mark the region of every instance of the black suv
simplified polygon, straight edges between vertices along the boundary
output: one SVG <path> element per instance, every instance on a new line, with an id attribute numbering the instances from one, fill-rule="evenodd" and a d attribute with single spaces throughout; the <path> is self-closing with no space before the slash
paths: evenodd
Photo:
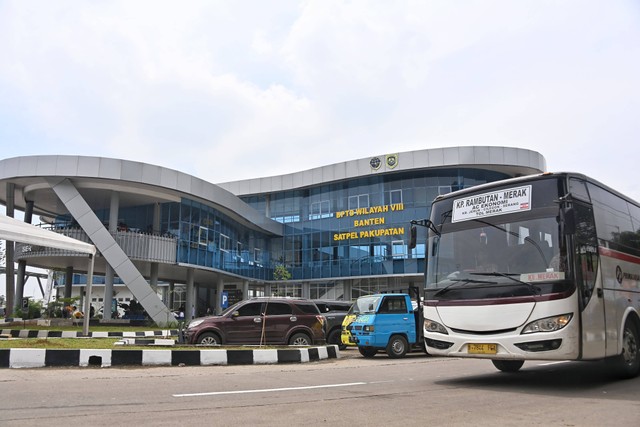
<path id="1" fill-rule="evenodd" d="M 333 344 L 338 345 L 341 350 L 345 349 L 346 345 L 342 344 L 341 339 L 341 329 L 342 323 L 346 315 L 352 304 L 352 302 L 336 300 L 313 300 L 318 307 L 321 313 L 325 318 L 326 340 L 328 344 Z"/>
<path id="2" fill-rule="evenodd" d="M 312 300 L 302 299 L 276 298 L 254 298 L 242 301 L 228 308 L 220 316 L 212 316 L 194 319 L 189 324 L 185 332 L 185 339 L 187 343 L 209 345 L 243 344 L 258 345 L 266 344 L 279 345 L 322 345 L 326 343 L 324 326 L 325 320 Z"/>

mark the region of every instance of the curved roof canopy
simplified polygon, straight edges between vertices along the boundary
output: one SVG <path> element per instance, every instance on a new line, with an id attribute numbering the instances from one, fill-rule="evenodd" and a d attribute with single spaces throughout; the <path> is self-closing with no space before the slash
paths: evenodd
<path id="1" fill-rule="evenodd" d="M 2 215 L 0 218 L 0 239 L 5 240 L 30 244 L 40 246 L 44 246 L 59 249 L 66 250 L 95 255 L 96 249 L 94 245 L 87 243 L 50 231 L 41 228 L 10 217 Z"/>

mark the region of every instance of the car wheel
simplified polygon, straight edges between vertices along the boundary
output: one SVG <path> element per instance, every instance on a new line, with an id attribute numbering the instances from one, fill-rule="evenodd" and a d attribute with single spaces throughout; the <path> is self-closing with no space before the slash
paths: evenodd
<path id="1" fill-rule="evenodd" d="M 214 333 L 210 332 L 205 332 L 207 333 L 204 333 L 198 337 L 198 344 L 205 345 L 220 345 L 221 341 L 219 337 Z"/>
<path id="2" fill-rule="evenodd" d="M 624 327 L 623 334 L 622 353 L 619 355 L 606 360 L 613 368 L 617 376 L 623 379 L 635 378 L 640 372 L 640 339 L 638 329 L 636 325 L 633 321 L 627 320 Z"/>
<path id="3" fill-rule="evenodd" d="M 503 372 L 513 373 L 516 372 L 523 366 L 524 362 L 523 360 L 492 360 L 492 362 L 497 369 Z"/>
<path id="4" fill-rule="evenodd" d="M 377 349 L 369 347 L 358 347 L 360 354 L 366 358 L 373 358 L 377 353 Z"/>
<path id="5" fill-rule="evenodd" d="M 311 339 L 305 334 L 303 333 L 296 333 L 291 337 L 289 341 L 289 345 L 298 346 L 308 346 L 312 345 Z"/>
<path id="6" fill-rule="evenodd" d="M 341 340 L 341 330 L 339 329 L 335 329 L 329 333 L 327 340 L 327 344 L 333 345 L 337 345 L 340 350 L 342 350 L 346 349 L 346 345 L 343 344 Z"/>
<path id="7" fill-rule="evenodd" d="M 386 352 L 390 358 L 401 358 L 405 356 L 408 350 L 408 343 L 406 339 L 400 335 L 393 335 L 390 339 L 386 348 Z"/>

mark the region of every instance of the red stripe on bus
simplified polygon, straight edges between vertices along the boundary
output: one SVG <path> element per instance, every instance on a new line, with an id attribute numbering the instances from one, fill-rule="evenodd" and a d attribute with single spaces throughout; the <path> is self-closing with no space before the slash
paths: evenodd
<path id="1" fill-rule="evenodd" d="M 628 254 L 611 249 L 599 245 L 599 252 L 601 256 L 605 256 L 627 262 L 635 263 L 636 264 L 640 264 L 640 257 Z"/>

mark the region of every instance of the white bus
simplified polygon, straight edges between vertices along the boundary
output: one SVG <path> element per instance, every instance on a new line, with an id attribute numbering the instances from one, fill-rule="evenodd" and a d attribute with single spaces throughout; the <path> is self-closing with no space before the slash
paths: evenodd
<path id="1" fill-rule="evenodd" d="M 434 355 L 491 359 L 497 369 L 507 372 L 519 371 L 525 360 L 589 360 L 608 359 L 620 377 L 630 378 L 640 374 L 640 204 L 586 176 L 572 173 L 545 173 L 486 184 L 439 196 L 433 203 L 429 222 L 427 261 L 425 279 L 424 326 L 425 342 L 428 353 Z"/>

